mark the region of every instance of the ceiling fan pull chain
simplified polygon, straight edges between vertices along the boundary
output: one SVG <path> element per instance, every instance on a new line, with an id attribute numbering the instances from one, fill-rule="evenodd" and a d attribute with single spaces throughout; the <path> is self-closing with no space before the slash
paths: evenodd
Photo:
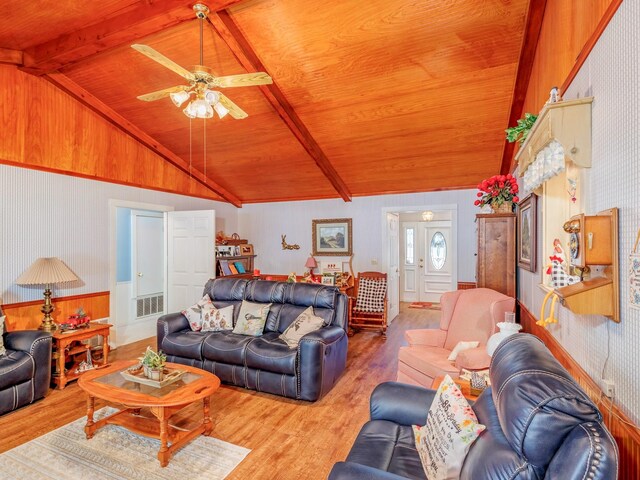
<path id="1" fill-rule="evenodd" d="M 201 16 L 200 21 L 200 65 L 204 65 L 203 58 L 203 24 L 204 20 Z"/>
<path id="2" fill-rule="evenodd" d="M 203 153 L 204 167 L 205 185 L 207 182 L 207 159 L 206 138 L 206 119 L 203 119 L 203 128 L 204 134 L 203 132 L 204 142 Z"/>
<path id="3" fill-rule="evenodd" d="M 189 177 L 191 181 L 192 175 L 192 120 L 193 119 L 189 118 Z"/>

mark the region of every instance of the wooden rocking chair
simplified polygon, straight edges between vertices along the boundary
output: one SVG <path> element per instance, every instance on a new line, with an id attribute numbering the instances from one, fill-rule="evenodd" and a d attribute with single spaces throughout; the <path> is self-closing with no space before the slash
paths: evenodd
<path id="1" fill-rule="evenodd" d="M 347 290 L 347 294 L 349 297 L 349 328 L 348 332 L 349 336 L 362 329 L 377 330 L 381 331 L 383 338 L 386 339 L 387 321 L 387 274 L 379 272 L 359 272 L 354 285 Z"/>

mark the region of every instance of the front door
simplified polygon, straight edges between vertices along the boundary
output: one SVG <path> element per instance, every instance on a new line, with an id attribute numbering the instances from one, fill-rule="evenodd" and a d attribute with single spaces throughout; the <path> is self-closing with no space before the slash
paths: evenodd
<path id="1" fill-rule="evenodd" d="M 420 222 L 420 254 L 419 258 L 420 278 L 420 301 L 427 302 L 439 302 L 442 293 L 455 290 L 457 281 L 455 260 L 456 254 L 452 240 L 452 230 L 451 221 Z"/>

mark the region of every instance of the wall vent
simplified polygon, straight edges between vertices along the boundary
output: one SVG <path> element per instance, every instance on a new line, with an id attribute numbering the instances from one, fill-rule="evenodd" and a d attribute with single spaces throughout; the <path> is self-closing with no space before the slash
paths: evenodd
<path id="1" fill-rule="evenodd" d="M 154 295 L 143 297 L 138 297 L 136 304 L 136 317 L 139 318 L 164 312 L 164 297 L 162 293 L 158 295 Z"/>

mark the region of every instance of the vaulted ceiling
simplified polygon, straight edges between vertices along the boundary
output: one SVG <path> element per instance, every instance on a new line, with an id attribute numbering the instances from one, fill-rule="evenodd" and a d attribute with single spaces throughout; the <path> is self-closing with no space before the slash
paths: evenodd
<path id="1" fill-rule="evenodd" d="M 250 115 L 240 121 L 229 117 L 190 121 L 168 98 L 148 103 L 136 99 L 138 95 L 185 83 L 181 77 L 130 48 L 133 43 L 146 44 L 184 67 L 199 63 L 199 26 L 192 10 L 193 1 L 167 0 L 102 0 L 96 3 L 73 0 L 20 1 L 4 0 L 0 7 L 0 61 L 19 64 L 24 71 L 46 77 L 108 116 L 115 114 L 135 138 L 151 138 L 161 151 L 180 157 L 208 177 L 224 198 L 226 191 L 242 203 L 357 196 L 470 187 L 503 169 L 505 152 L 504 131 L 511 115 L 527 29 L 529 0 L 212 0 L 206 3 L 212 11 L 204 31 L 204 62 L 218 76 L 265 70 L 274 79 L 274 85 L 225 89 L 223 93 Z"/>

